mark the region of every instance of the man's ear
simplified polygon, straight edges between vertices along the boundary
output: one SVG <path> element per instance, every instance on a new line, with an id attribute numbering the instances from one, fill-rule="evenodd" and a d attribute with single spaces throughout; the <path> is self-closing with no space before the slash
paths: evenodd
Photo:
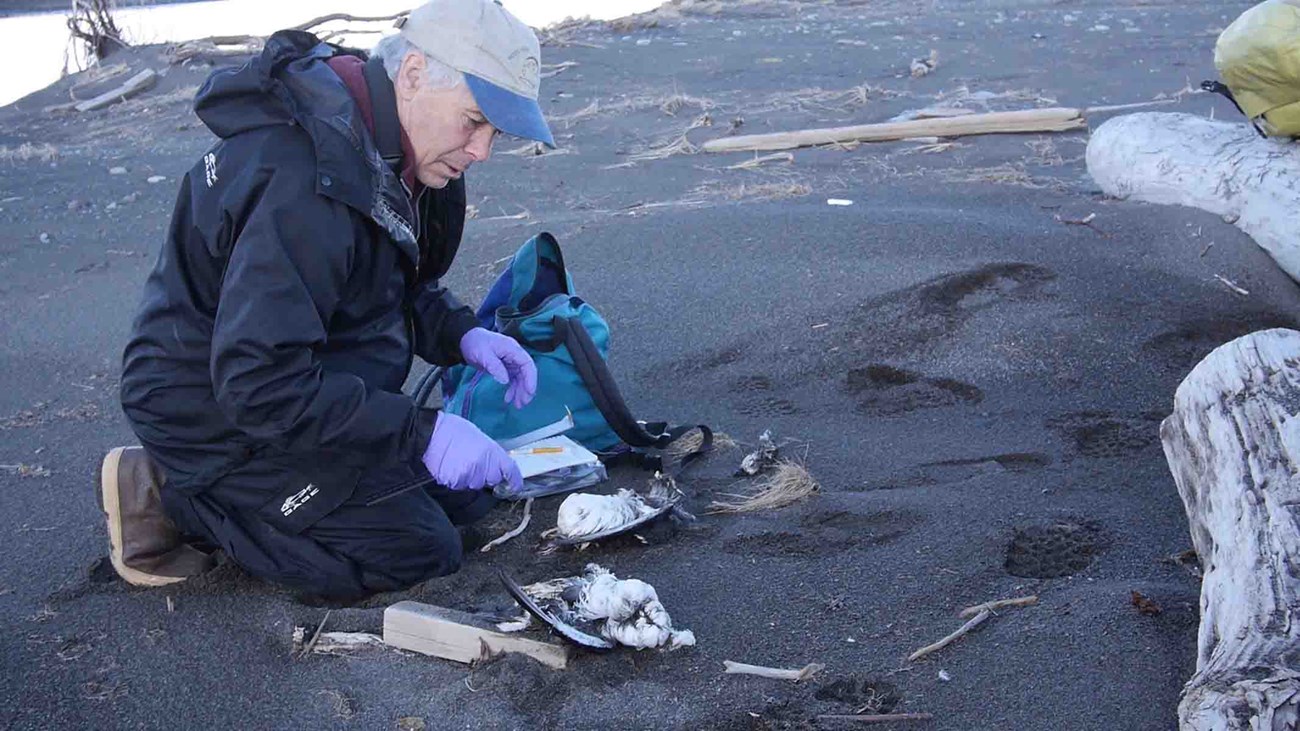
<path id="1" fill-rule="evenodd" d="M 414 51 L 407 54 L 403 60 L 394 83 L 395 92 L 398 97 L 407 101 L 411 100 L 418 92 L 420 87 L 423 83 L 423 77 L 426 70 L 426 61 L 423 54 Z"/>

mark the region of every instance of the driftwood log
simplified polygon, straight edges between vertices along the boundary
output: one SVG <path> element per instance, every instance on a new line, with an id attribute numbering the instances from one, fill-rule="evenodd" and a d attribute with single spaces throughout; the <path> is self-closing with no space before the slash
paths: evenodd
<path id="1" fill-rule="evenodd" d="M 1204 572 L 1196 674 L 1186 683 L 1179 709 L 1181 731 L 1279 731 L 1295 729 L 1300 718 L 1300 473 L 1300 332 L 1276 329 L 1254 333 L 1219 347 L 1197 365 L 1177 389 L 1173 413 L 1160 426 L 1164 450 L 1189 520 L 1193 542 Z"/>
<path id="2" fill-rule="evenodd" d="M 1182 113 L 1139 113 L 1112 118 L 1093 130 L 1086 153 L 1088 171 L 1106 195 L 1152 203 L 1186 205 L 1221 215 L 1253 238 L 1291 277 L 1300 281 L 1300 145 L 1287 141 L 1261 138 L 1246 122 L 1222 122 Z"/>
<path id="3" fill-rule="evenodd" d="M 972 114 L 952 117 L 920 119 L 832 128 L 824 128 L 720 138 L 704 142 L 700 149 L 706 152 L 757 151 L 783 150 L 820 145 L 840 143 L 889 141 L 925 137 L 952 137 L 991 134 L 1061 131 L 1085 128 L 1087 124 L 1081 109 L 1067 108 L 1044 108 L 1040 109 Z"/>
<path id="4" fill-rule="evenodd" d="M 72 107 L 79 112 L 93 111 L 116 103 L 147 90 L 156 84 L 158 79 L 158 74 L 151 69 L 144 69 L 119 86 L 103 93 L 93 98 L 75 103 Z"/>

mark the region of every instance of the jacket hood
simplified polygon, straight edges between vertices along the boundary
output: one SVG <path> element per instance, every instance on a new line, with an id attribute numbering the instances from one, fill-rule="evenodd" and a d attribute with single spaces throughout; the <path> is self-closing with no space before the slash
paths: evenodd
<path id="1" fill-rule="evenodd" d="M 366 126 L 362 113 L 341 79 L 326 62 L 341 51 L 307 32 L 290 30 L 275 33 L 266 42 L 262 54 L 240 67 L 221 69 L 210 75 L 196 96 L 195 112 L 208 128 L 222 139 L 267 126 L 297 125 L 310 136 L 316 152 L 317 192 L 346 204 L 370 216 L 418 260 L 413 209 L 398 177 L 384 162 Z"/>
<path id="2" fill-rule="evenodd" d="M 324 110 L 331 103 L 336 107 L 349 100 L 346 90 L 324 63 L 336 51 L 309 33 L 298 31 L 282 31 L 268 39 L 262 54 L 240 67 L 224 68 L 212 73 L 196 95 L 195 110 L 200 119 L 218 137 L 227 138 L 252 129 L 296 121 L 295 109 L 300 113 Z M 336 94 L 329 94 L 330 86 L 337 87 Z"/>

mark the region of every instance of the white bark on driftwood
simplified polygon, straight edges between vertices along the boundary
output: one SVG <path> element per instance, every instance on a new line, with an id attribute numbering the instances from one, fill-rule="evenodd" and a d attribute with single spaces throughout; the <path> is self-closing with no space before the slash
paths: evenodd
<path id="1" fill-rule="evenodd" d="M 1300 718 L 1300 473 L 1300 332 L 1276 329 L 1254 333 L 1219 347 L 1197 365 L 1176 391 L 1174 410 L 1160 428 L 1164 450 L 1189 519 L 1193 543 L 1203 567 L 1197 670 L 1184 689 L 1178 713 L 1182 731 L 1276 731 L 1295 729 Z"/>
<path id="2" fill-rule="evenodd" d="M 1262 138 L 1245 122 L 1223 122 L 1181 113 L 1141 113 L 1112 118 L 1093 131 L 1086 153 L 1088 171 L 1106 194 L 1119 198 L 1199 208 L 1220 215 L 1252 237 L 1291 277 L 1300 281 L 1300 147 L 1293 142 Z"/>

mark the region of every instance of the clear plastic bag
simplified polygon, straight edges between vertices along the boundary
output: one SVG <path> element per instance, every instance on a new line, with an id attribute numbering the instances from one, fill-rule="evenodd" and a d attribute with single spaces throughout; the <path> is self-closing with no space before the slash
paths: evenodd
<path id="1" fill-rule="evenodd" d="M 524 479 L 522 490 L 515 492 L 507 482 L 494 486 L 493 493 L 498 499 L 515 501 L 564 493 L 592 486 L 609 478 L 604 464 L 597 462 L 586 464 L 563 468 Z"/>

